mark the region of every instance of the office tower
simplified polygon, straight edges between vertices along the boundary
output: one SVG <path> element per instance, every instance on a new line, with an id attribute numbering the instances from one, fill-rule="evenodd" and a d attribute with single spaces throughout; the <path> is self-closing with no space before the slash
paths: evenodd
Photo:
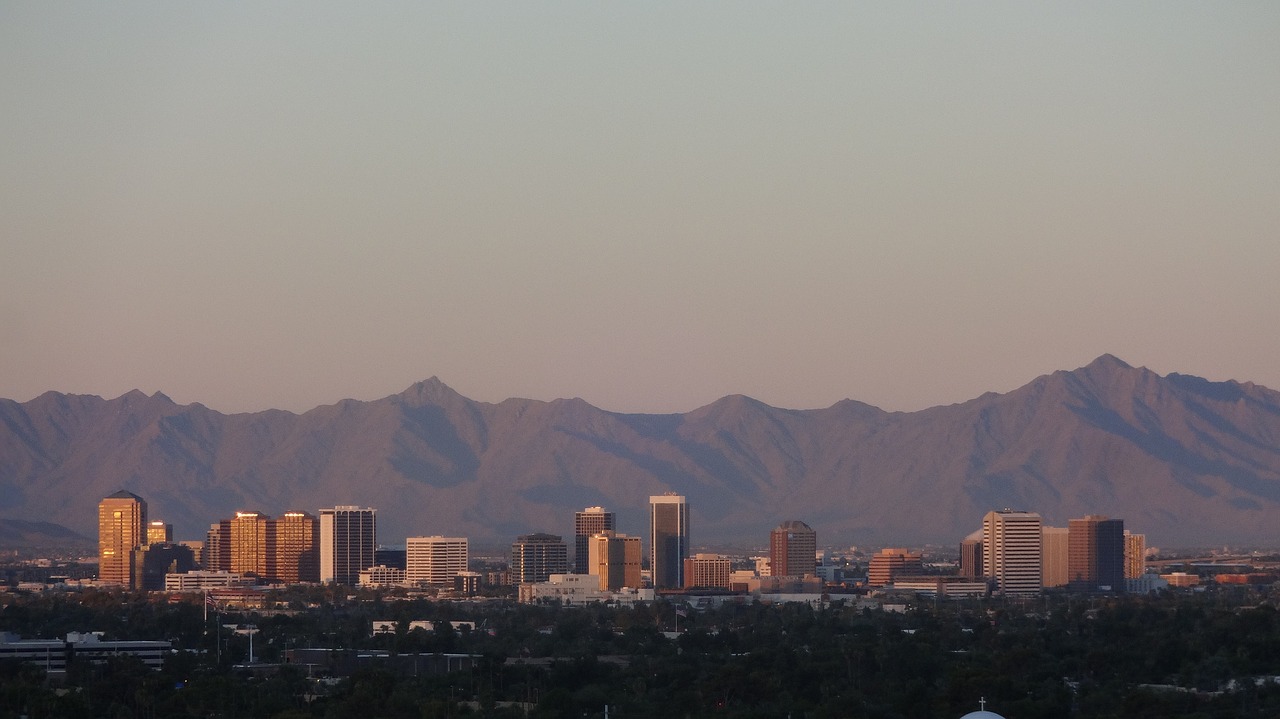
<path id="1" fill-rule="evenodd" d="M 624 587 L 639 588 L 641 584 L 641 565 L 643 552 L 640 538 L 616 533 L 610 530 L 606 530 L 589 538 L 588 553 L 589 574 L 599 576 L 599 590 L 616 591 Z"/>
<path id="2" fill-rule="evenodd" d="M 358 584 L 360 571 L 374 565 L 374 553 L 376 549 L 376 509 L 353 506 L 339 506 L 319 511 L 320 527 L 320 582 L 354 585 Z"/>
<path id="3" fill-rule="evenodd" d="M 982 561 L 983 555 L 981 536 L 981 529 L 961 541 L 960 550 L 960 564 L 959 575 L 966 578 L 974 579 L 984 576 Z"/>
<path id="4" fill-rule="evenodd" d="M 816 532 L 808 525 L 802 521 L 792 520 L 784 522 L 772 531 L 770 537 L 770 569 L 772 576 L 802 576 L 816 574 Z"/>
<path id="5" fill-rule="evenodd" d="M 159 520 L 153 520 L 148 523 L 146 529 L 146 544 L 164 544 L 173 542 L 173 534 L 172 525 Z"/>
<path id="6" fill-rule="evenodd" d="M 730 588 L 731 561 L 723 555 L 698 553 L 693 557 L 685 560 L 685 572 L 686 588 Z"/>
<path id="7" fill-rule="evenodd" d="M 98 509 L 99 531 L 99 579 L 104 582 L 117 584 L 134 589 L 135 574 L 133 564 L 133 550 L 145 543 L 144 528 L 147 522 L 147 504 L 141 497 L 127 491 L 121 490 L 101 500 Z"/>
<path id="8" fill-rule="evenodd" d="M 884 586 L 903 576 L 918 576 L 923 573 L 922 554 L 902 548 L 885 548 L 874 554 L 869 563 L 867 583 L 871 586 Z"/>
<path id="9" fill-rule="evenodd" d="M 202 569 L 209 571 L 230 571 L 230 520 L 226 520 L 211 524 L 206 536 L 201 564 Z"/>
<path id="10" fill-rule="evenodd" d="M 1068 586 L 1075 591 L 1100 591 L 1123 592 L 1125 588 L 1124 579 L 1124 539 L 1123 520 L 1109 518 L 1099 515 L 1091 515 L 1069 521 Z"/>
<path id="11" fill-rule="evenodd" d="M 1069 580 L 1069 529 L 1064 527 L 1055 527 L 1043 526 L 1042 531 L 1042 587 L 1065 587 Z"/>
<path id="12" fill-rule="evenodd" d="M 404 570 L 406 567 L 406 549 L 403 547 L 389 547 L 383 546 L 375 550 L 375 566 L 380 566 Z"/>
<path id="13" fill-rule="evenodd" d="M 230 532 L 230 571 L 265 579 L 274 576 L 274 569 L 269 562 L 275 557 L 269 530 L 269 517 L 261 512 L 253 511 L 238 511 L 229 522 Z"/>
<path id="14" fill-rule="evenodd" d="M 568 574 L 567 546 L 560 536 L 542 533 L 519 536 L 512 545 L 510 570 L 512 582 L 516 584 L 546 582 L 552 574 Z"/>
<path id="15" fill-rule="evenodd" d="M 433 536 L 425 537 L 409 537 L 406 541 L 406 581 L 412 584 L 426 584 L 436 586 L 452 586 L 454 578 L 458 573 L 468 571 L 468 542 L 467 538 Z"/>
<path id="16" fill-rule="evenodd" d="M 308 582 L 318 582 L 320 574 L 319 567 L 319 522 L 312 514 L 300 511 L 289 511 L 271 523 L 271 530 L 274 535 L 274 545 L 273 578 L 285 583 Z"/>
<path id="17" fill-rule="evenodd" d="M 654 587 L 658 589 L 678 589 L 684 586 L 684 558 L 689 554 L 689 526 L 688 505 L 684 496 L 669 493 L 650 497 L 650 568 Z"/>
<path id="18" fill-rule="evenodd" d="M 573 573 L 580 574 L 590 574 L 589 559 L 589 538 L 601 532 L 616 530 L 616 518 L 614 513 L 606 511 L 600 506 L 586 508 L 582 511 L 575 513 L 575 549 Z"/>
<path id="19" fill-rule="evenodd" d="M 1145 574 L 1146 567 L 1145 560 L 1146 553 L 1145 542 L 1145 535 L 1132 533 L 1128 530 L 1124 530 L 1125 550 L 1125 579 L 1139 579 Z"/>
<path id="20" fill-rule="evenodd" d="M 998 591 L 1009 596 L 1025 596 L 1039 594 L 1041 589 L 1042 535 L 1042 519 L 1038 513 L 1006 509 L 986 513 L 983 522 L 984 572 L 995 581 Z"/>

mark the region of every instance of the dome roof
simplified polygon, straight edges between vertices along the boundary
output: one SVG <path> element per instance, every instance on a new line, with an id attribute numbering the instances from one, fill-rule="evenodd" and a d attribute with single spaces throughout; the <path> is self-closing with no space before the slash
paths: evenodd
<path id="1" fill-rule="evenodd" d="M 960 718 L 962 719 L 1006 719 L 1000 715 L 989 711 L 981 710 L 979 711 L 971 712 Z"/>

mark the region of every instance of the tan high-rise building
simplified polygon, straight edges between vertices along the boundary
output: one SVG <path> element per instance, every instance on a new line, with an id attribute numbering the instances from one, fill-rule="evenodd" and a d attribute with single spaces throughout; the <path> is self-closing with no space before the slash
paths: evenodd
<path id="1" fill-rule="evenodd" d="M 1042 530 L 1042 587 L 1064 587 L 1068 584 L 1069 534 L 1068 528 L 1044 526 Z"/>
<path id="2" fill-rule="evenodd" d="M 270 523 L 269 532 L 274 535 L 274 557 L 270 564 L 273 570 L 272 578 L 286 583 L 319 582 L 319 524 L 317 518 L 308 513 L 300 511 L 290 511 Z"/>
<path id="3" fill-rule="evenodd" d="M 590 538 L 588 554 L 590 573 L 600 578 L 599 589 L 609 591 L 616 591 L 624 587 L 633 588 L 641 588 L 641 564 L 643 552 L 640 538 L 619 534 L 613 531 L 604 531 Z"/>
<path id="4" fill-rule="evenodd" d="M 580 574 L 591 574 L 589 555 L 589 542 L 591 537 L 602 532 L 616 530 L 616 517 L 614 512 L 610 512 L 599 506 L 594 506 L 575 513 L 575 536 L 573 573 Z"/>
<path id="5" fill-rule="evenodd" d="M 240 511 L 229 521 L 230 531 L 230 572 L 249 575 L 263 579 L 274 577 L 274 548 L 270 530 L 270 518 L 261 512 L 253 511 Z"/>
<path id="6" fill-rule="evenodd" d="M 783 523 L 772 531 L 770 537 L 770 571 L 772 576 L 803 576 L 816 574 L 816 532 L 806 523 L 796 520 L 790 520 Z"/>
<path id="7" fill-rule="evenodd" d="M 148 523 L 146 527 L 146 544 L 164 544 L 173 542 L 173 532 L 172 525 L 159 520 L 153 520 Z"/>
<path id="8" fill-rule="evenodd" d="M 960 564 L 959 575 L 966 578 L 975 579 L 984 576 L 983 563 L 983 552 L 981 536 L 981 530 L 979 530 L 962 540 L 960 547 Z"/>
<path id="9" fill-rule="evenodd" d="M 434 586 L 452 586 L 456 575 L 468 571 L 468 539 L 460 537 L 427 536 L 406 538 L 406 581 L 412 584 L 426 584 Z"/>
<path id="10" fill-rule="evenodd" d="M 1027 596 L 1040 594 L 1041 588 L 1042 554 L 1042 518 L 1038 513 L 1006 510 L 988 512 L 984 517 L 983 526 L 984 572 L 996 582 L 997 590 L 1007 596 Z"/>
<path id="11" fill-rule="evenodd" d="M 1146 566 L 1145 559 L 1146 555 L 1145 534 L 1138 534 L 1125 530 L 1124 534 L 1125 550 L 1125 579 L 1139 579 L 1145 574 Z"/>
<path id="12" fill-rule="evenodd" d="M 135 589 L 134 550 L 144 545 L 146 540 L 144 527 L 147 523 L 147 504 L 139 495 L 121 490 L 101 500 L 98 507 L 99 541 L 99 579 L 104 582 L 117 584 Z"/>
<path id="13" fill-rule="evenodd" d="M 698 553 L 693 557 L 685 560 L 685 574 L 686 588 L 730 588 L 731 561 L 723 555 Z"/>
<path id="14" fill-rule="evenodd" d="M 867 582 L 869 586 L 884 586 L 903 576 L 920 576 L 923 572 L 922 554 L 903 548 L 884 548 L 871 557 L 868 568 L 868 575 Z"/>

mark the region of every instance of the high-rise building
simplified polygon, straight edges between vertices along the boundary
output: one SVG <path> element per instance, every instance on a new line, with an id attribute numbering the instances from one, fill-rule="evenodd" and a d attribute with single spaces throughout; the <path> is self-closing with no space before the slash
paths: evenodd
<path id="1" fill-rule="evenodd" d="M 669 493 L 650 497 L 650 568 L 654 587 L 658 589 L 678 589 L 684 586 L 684 559 L 689 555 L 689 508 L 684 496 Z"/>
<path id="2" fill-rule="evenodd" d="M 99 542 L 99 579 L 104 582 L 117 584 L 130 588 L 135 588 L 134 556 L 132 551 L 145 543 L 144 528 L 147 522 L 147 504 L 141 497 L 125 490 L 121 490 L 100 501 L 98 508 Z"/>
<path id="3" fill-rule="evenodd" d="M 159 520 L 153 520 L 148 523 L 146 529 L 146 544 L 164 544 L 173 542 L 173 532 L 172 525 Z"/>
<path id="4" fill-rule="evenodd" d="M 589 539 L 600 532 L 616 530 L 616 518 L 614 512 L 605 511 L 603 507 L 594 506 L 575 513 L 575 548 L 573 573 L 580 574 L 588 574 L 592 573 L 589 566 Z"/>
<path id="5" fill-rule="evenodd" d="M 230 572 L 230 520 L 224 520 L 219 522 L 211 524 L 206 536 L 201 563 L 202 570 L 215 571 Z"/>
<path id="6" fill-rule="evenodd" d="M 269 530 L 270 518 L 261 512 L 253 511 L 238 511 L 233 518 L 229 520 L 230 532 L 230 571 L 267 580 L 275 575 L 274 568 L 271 563 L 274 558 L 273 538 Z"/>
<path id="7" fill-rule="evenodd" d="M 1133 533 L 1126 529 L 1124 533 L 1125 549 L 1125 579 L 1139 579 L 1145 574 L 1146 566 L 1146 558 L 1145 535 Z"/>
<path id="8" fill-rule="evenodd" d="M 1075 591 L 1098 591 L 1121 592 L 1125 591 L 1124 574 L 1124 554 L 1125 550 L 1123 520 L 1113 519 L 1099 515 L 1091 515 L 1069 521 L 1068 586 Z"/>
<path id="9" fill-rule="evenodd" d="M 918 576 L 923 574 L 922 554 L 903 548 L 884 548 L 871 557 L 868 568 L 867 584 L 871 586 L 882 586 L 890 584 L 900 577 L 905 576 Z"/>
<path id="10" fill-rule="evenodd" d="M 1042 588 L 1063 587 L 1067 585 L 1069 580 L 1069 528 L 1043 526 L 1042 531 Z"/>
<path id="11" fill-rule="evenodd" d="M 285 583 L 308 582 L 318 582 L 320 574 L 319 567 L 319 523 L 316 517 L 304 511 L 289 511 L 272 522 L 271 529 L 274 536 L 274 569 L 273 578 Z"/>
<path id="12" fill-rule="evenodd" d="M 989 512 L 983 518 L 984 572 L 996 582 L 997 590 L 1008 596 L 1024 596 L 1040 594 L 1041 588 L 1042 538 L 1042 517 L 1037 513 L 1005 509 Z"/>
<path id="13" fill-rule="evenodd" d="M 686 588 L 730 588 L 731 561 L 722 555 L 699 553 L 685 560 L 685 576 Z"/>
<path id="14" fill-rule="evenodd" d="M 406 581 L 412 584 L 425 584 L 435 586 L 452 586 L 454 578 L 459 573 L 468 571 L 468 539 L 457 537 L 427 536 L 425 537 L 409 537 L 406 541 Z"/>
<path id="15" fill-rule="evenodd" d="M 165 578 L 167 574 L 186 573 L 195 570 L 195 557 L 190 547 L 178 544 L 153 542 L 134 550 L 134 586 L 139 589 L 150 591 L 165 590 Z"/>
<path id="16" fill-rule="evenodd" d="M 784 521 L 772 531 L 770 537 L 770 567 L 772 576 L 802 576 L 816 574 L 816 532 L 806 523 L 796 520 Z"/>
<path id="17" fill-rule="evenodd" d="M 519 536 L 512 545 L 510 571 L 513 584 L 547 582 L 552 574 L 568 574 L 567 547 L 561 536 L 542 533 Z"/>
<path id="18" fill-rule="evenodd" d="M 319 511 L 320 527 L 320 582 L 354 585 L 358 584 L 360 571 L 374 565 L 374 553 L 377 547 L 376 536 L 376 509 L 353 506 L 339 506 Z"/>
<path id="19" fill-rule="evenodd" d="M 981 529 L 962 540 L 960 547 L 960 561 L 959 576 L 974 579 L 984 576 L 983 563 L 983 550 L 981 536 Z"/>
<path id="20" fill-rule="evenodd" d="M 616 533 L 611 530 L 605 530 L 590 538 L 588 552 L 589 574 L 599 576 L 599 589 L 607 591 L 617 591 L 625 587 L 639 589 L 641 584 L 641 565 L 643 552 L 640 538 Z"/>

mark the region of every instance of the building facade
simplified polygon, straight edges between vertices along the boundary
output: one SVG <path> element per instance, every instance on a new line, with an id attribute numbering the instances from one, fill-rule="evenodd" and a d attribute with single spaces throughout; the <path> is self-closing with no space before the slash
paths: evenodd
<path id="1" fill-rule="evenodd" d="M 617 591 L 624 587 L 639 588 L 642 582 L 641 575 L 642 550 L 640 538 L 621 534 L 607 530 L 592 536 L 588 546 L 589 574 L 597 576 L 600 590 Z"/>
<path id="2" fill-rule="evenodd" d="M 99 544 L 99 579 L 104 582 L 116 584 L 129 588 L 135 588 L 134 550 L 146 543 L 145 528 L 147 521 L 147 504 L 140 496 L 121 490 L 99 501 L 98 510 Z"/>
<path id="3" fill-rule="evenodd" d="M 684 587 L 684 559 L 689 555 L 689 508 L 685 496 L 671 494 L 650 496 L 650 567 L 654 589 L 678 589 Z"/>
<path id="4" fill-rule="evenodd" d="M 685 560 L 685 587 L 692 589 L 723 588 L 730 589 L 731 561 L 722 555 L 699 553 Z"/>
<path id="5" fill-rule="evenodd" d="M 1007 596 L 1030 596 L 1039 594 L 1041 590 L 1042 552 L 1042 517 L 1037 513 L 1005 509 L 989 512 L 984 516 L 983 525 L 984 566 L 987 576 L 995 581 L 997 590 Z"/>
<path id="6" fill-rule="evenodd" d="M 354 585 L 358 584 L 360 571 L 375 565 L 374 554 L 377 547 L 376 509 L 348 505 L 319 510 L 320 536 L 320 582 Z"/>
<path id="7" fill-rule="evenodd" d="M 164 544 L 173 542 L 173 532 L 172 525 L 159 520 L 149 521 L 146 528 L 146 544 Z"/>
<path id="8" fill-rule="evenodd" d="M 610 512 L 599 506 L 595 506 L 576 512 L 574 524 L 575 530 L 574 538 L 575 546 L 573 572 L 579 574 L 591 574 L 589 563 L 589 545 L 591 537 L 602 532 L 616 530 L 616 517 L 614 512 Z"/>
<path id="9" fill-rule="evenodd" d="M 560 536 L 548 534 L 539 533 L 521 536 L 512 544 L 511 555 L 511 581 L 516 584 L 548 581 L 551 575 L 568 573 L 567 546 Z"/>
<path id="10" fill-rule="evenodd" d="M 983 551 L 980 530 L 976 537 L 970 536 L 961 542 L 960 549 L 959 576 L 974 579 L 985 576 L 983 565 Z"/>
<path id="11" fill-rule="evenodd" d="M 883 586 L 893 583 L 897 578 L 907 576 L 920 576 L 923 572 L 922 554 L 903 548 L 884 548 L 871 557 L 868 568 L 867 585 L 872 586 Z"/>
<path id="12" fill-rule="evenodd" d="M 1065 587 L 1069 580 L 1069 532 L 1068 528 L 1043 526 L 1042 531 L 1042 587 L 1047 588 Z"/>
<path id="13" fill-rule="evenodd" d="M 1124 574 L 1124 556 L 1125 550 L 1123 520 L 1097 515 L 1091 515 L 1069 521 L 1069 531 L 1068 586 L 1075 591 L 1086 591 L 1125 592 Z"/>
<path id="14" fill-rule="evenodd" d="M 790 520 L 783 523 L 772 531 L 770 537 L 770 570 L 773 576 L 802 576 L 815 574 L 817 541 L 815 531 L 806 523 L 796 520 Z"/>
<path id="15" fill-rule="evenodd" d="M 319 542 L 319 523 L 316 517 L 306 512 L 298 511 L 289 511 L 273 522 L 271 527 L 274 538 L 274 579 L 285 583 L 318 582 L 320 577 Z"/>
<path id="16" fill-rule="evenodd" d="M 406 564 L 405 577 L 408 584 L 423 584 L 441 587 L 452 587 L 455 575 L 468 570 L 468 539 L 459 537 L 426 536 L 424 537 L 409 537 L 406 541 Z"/>
<path id="17" fill-rule="evenodd" d="M 1124 533 L 1125 551 L 1125 579 L 1140 579 L 1146 572 L 1146 556 L 1145 535 L 1133 533 L 1125 529 Z"/>

